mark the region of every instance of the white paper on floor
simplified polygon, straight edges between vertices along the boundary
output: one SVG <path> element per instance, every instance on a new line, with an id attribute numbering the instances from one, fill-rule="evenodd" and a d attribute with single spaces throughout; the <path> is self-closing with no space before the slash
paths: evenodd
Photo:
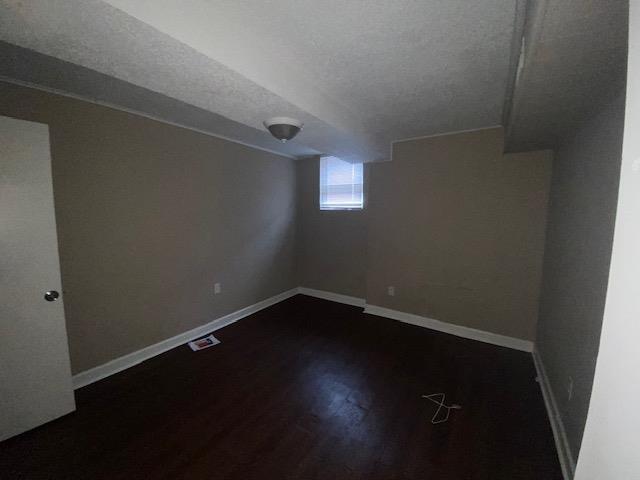
<path id="1" fill-rule="evenodd" d="M 222 343 L 211 334 L 206 337 L 201 338 L 190 342 L 188 344 L 194 352 L 200 350 Z"/>

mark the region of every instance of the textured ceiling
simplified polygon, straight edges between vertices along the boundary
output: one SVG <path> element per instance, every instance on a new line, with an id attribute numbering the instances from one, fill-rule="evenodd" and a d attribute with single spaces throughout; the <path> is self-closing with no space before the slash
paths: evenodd
<path id="1" fill-rule="evenodd" d="M 525 50 L 522 69 L 517 82 L 507 129 L 507 150 L 514 151 L 556 147 L 560 138 L 581 122 L 588 113 L 624 86 L 627 52 L 628 1 L 621 0 L 530 0 L 525 33 Z"/>
<path id="2" fill-rule="evenodd" d="M 15 76 L 18 70 L 27 83 L 56 83 L 56 89 L 87 96 L 100 96 L 103 102 L 136 104 L 142 112 L 146 107 L 137 101 L 142 92 L 155 101 L 168 96 L 183 110 L 185 105 L 195 107 L 202 121 L 202 111 L 212 113 L 210 131 L 281 152 L 297 156 L 318 152 L 332 154 L 352 160 L 378 160 L 387 158 L 391 140 L 500 124 L 509 82 L 518 0 L 448 0 L 375 2 L 370 0 L 232 0 L 50 0 L 43 2 L 0 0 L 0 40 L 43 54 L 37 58 L 26 53 L 11 57 L 19 65 L 3 66 L 2 75 Z M 283 147 L 263 132 L 261 121 L 273 115 L 291 115 L 305 122 L 305 129 L 294 142 Z M 110 99 L 108 76 L 123 82 L 118 99 Z M 164 111 L 154 114 L 178 123 L 169 102 L 163 99 Z M 88 70 L 82 76 L 62 74 L 71 63 Z"/>
<path id="3" fill-rule="evenodd" d="M 224 23 L 231 26 L 243 25 L 242 38 L 233 37 L 235 42 L 245 41 L 250 51 L 258 44 L 263 56 L 278 62 L 280 71 L 307 82 L 309 86 L 336 101 L 338 115 L 357 120 L 374 136 L 394 139 L 458 129 L 481 127 L 499 123 L 508 74 L 510 51 L 517 3 L 513 0 L 451 1 L 409 1 L 377 2 L 369 0 L 296 0 L 273 0 L 268 2 L 252 0 L 217 1 L 207 0 L 212 12 L 228 16 Z M 111 0 L 112 3 L 153 24 L 168 28 L 158 17 L 157 1 L 154 15 L 137 1 Z M 190 42 L 178 28 L 171 33 L 203 52 L 206 47 L 198 41 Z M 238 69 L 262 84 L 261 72 L 253 72 L 253 65 L 246 69 L 237 64 Z M 211 29 L 207 23 L 202 32 Z"/>
<path id="4" fill-rule="evenodd" d="M 42 1 L 0 0 L 0 76 L 120 107 L 294 157 L 325 153 L 356 162 L 388 159 L 391 141 L 505 124 L 508 151 L 555 147 L 559 138 L 624 82 L 628 4 L 627 0 L 401 0 L 390 1 L 354 0 L 52 0 Z M 282 145 L 262 128 L 262 120 L 279 114 L 303 120 L 305 128 L 294 141 Z M 519 74 L 514 82 L 522 38 L 525 42 Z"/>
<path id="5" fill-rule="evenodd" d="M 46 86 L 46 90 L 68 95 L 82 99 L 90 99 L 94 102 L 132 112 L 206 133 L 240 142 L 254 147 L 295 158 L 316 155 L 320 153 L 298 142 L 276 143 L 271 135 L 263 129 L 256 129 L 228 119 L 216 113 L 197 107 L 101 73 L 42 54 L 0 41 L 0 77 L 9 78 L 12 83 Z"/>

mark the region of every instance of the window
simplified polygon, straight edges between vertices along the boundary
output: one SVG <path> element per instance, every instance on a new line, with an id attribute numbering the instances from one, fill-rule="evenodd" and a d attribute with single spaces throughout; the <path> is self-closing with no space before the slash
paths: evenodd
<path id="1" fill-rule="evenodd" d="M 320 210 L 342 210 L 363 209 L 363 164 L 344 161 L 336 157 L 322 157 L 320 160 Z"/>

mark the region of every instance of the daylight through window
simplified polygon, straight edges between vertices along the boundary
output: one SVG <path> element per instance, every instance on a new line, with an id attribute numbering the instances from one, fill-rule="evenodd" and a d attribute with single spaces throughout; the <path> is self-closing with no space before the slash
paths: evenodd
<path id="1" fill-rule="evenodd" d="M 320 161 L 320 210 L 342 210 L 363 209 L 363 163 L 351 163 L 336 157 L 322 157 Z"/>

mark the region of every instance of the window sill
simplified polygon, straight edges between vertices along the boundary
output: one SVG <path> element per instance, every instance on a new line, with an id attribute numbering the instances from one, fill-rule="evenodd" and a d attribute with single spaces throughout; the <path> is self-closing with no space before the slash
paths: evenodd
<path id="1" fill-rule="evenodd" d="M 320 208 L 319 210 L 324 212 L 339 211 L 363 211 L 364 207 L 345 208 L 341 207 L 339 208 Z"/>

